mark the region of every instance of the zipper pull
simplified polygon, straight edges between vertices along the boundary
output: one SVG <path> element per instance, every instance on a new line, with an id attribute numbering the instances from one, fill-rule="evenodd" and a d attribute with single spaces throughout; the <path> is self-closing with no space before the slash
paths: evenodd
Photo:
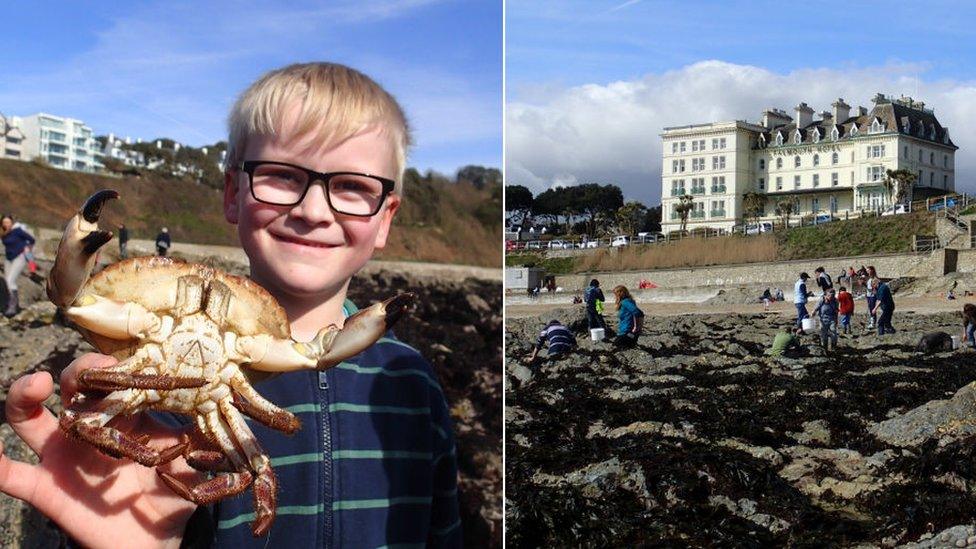
<path id="1" fill-rule="evenodd" d="M 319 390 L 328 390 L 328 383 L 327 372 L 323 371 L 318 372 L 319 384 Z"/>

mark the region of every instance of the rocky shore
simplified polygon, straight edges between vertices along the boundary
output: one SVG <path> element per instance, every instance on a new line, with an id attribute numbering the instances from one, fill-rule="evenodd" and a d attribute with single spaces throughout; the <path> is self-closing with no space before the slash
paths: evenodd
<path id="1" fill-rule="evenodd" d="M 825 356 L 813 335 L 804 336 L 809 353 L 797 359 L 774 359 L 762 353 L 789 320 L 778 315 L 696 315 L 650 319 L 637 348 L 615 352 L 608 344 L 590 342 L 581 308 L 567 308 L 533 318 L 509 320 L 506 325 L 506 479 L 508 540 L 511 547 L 567 546 L 714 545 L 759 545 L 976 547 L 976 413 L 976 352 L 966 349 L 925 355 L 914 350 L 921 335 L 936 329 L 959 335 L 962 319 L 956 313 L 894 315 L 898 333 L 881 338 L 859 327 L 855 336 L 842 337 L 840 350 Z M 557 317 L 578 333 L 579 348 L 566 357 L 531 370 L 524 362 L 542 324 Z"/>
<path id="2" fill-rule="evenodd" d="M 501 547 L 501 518 L 502 470 L 501 453 L 502 412 L 501 341 L 501 281 L 444 276 L 442 272 L 371 270 L 351 283 L 350 298 L 360 304 L 368 304 L 400 291 L 412 291 L 420 296 L 415 311 L 395 328 L 399 338 L 421 351 L 434 366 L 445 393 L 454 420 L 460 473 L 459 494 L 466 547 Z M 54 306 L 47 301 L 41 279 L 31 280 L 24 275 L 19 282 L 23 311 L 11 320 L 0 318 L 0 400 L 5 399 L 10 383 L 25 373 L 43 370 L 52 372 L 55 380 L 73 358 L 92 349 L 75 331 L 63 325 L 56 317 Z M 52 522 L 21 502 L 0 493 L 0 547 L 43 548 L 62 546 L 66 540 Z M 36 462 L 36 458 L 4 422 L 0 427 L 5 454 L 15 459 Z M 238 274 L 246 273 L 242 263 L 210 257 L 202 260 Z M 60 407 L 56 394 L 47 404 L 57 413 Z M 40 273 L 46 272 L 50 264 L 42 260 Z"/>

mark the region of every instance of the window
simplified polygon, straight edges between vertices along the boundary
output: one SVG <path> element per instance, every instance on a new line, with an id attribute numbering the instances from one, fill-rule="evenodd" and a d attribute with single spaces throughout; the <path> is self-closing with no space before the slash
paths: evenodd
<path id="1" fill-rule="evenodd" d="M 813 187 L 818 187 L 819 185 L 819 174 L 814 174 L 813 177 L 812 181 L 813 183 Z"/>
<path id="2" fill-rule="evenodd" d="M 835 214 L 838 212 L 838 204 L 837 197 L 833 195 L 829 197 L 829 203 L 830 213 Z"/>
<path id="3" fill-rule="evenodd" d="M 719 142 L 721 150 L 726 148 L 726 138 L 722 137 L 724 138 L 720 138 Z"/>
<path id="4" fill-rule="evenodd" d="M 853 124 L 851 128 L 850 134 L 852 137 L 856 136 L 860 133 L 856 124 Z"/>
<path id="5" fill-rule="evenodd" d="M 838 186 L 839 182 L 839 175 L 837 172 L 833 172 L 832 174 L 831 172 L 831 186 Z"/>
<path id="6" fill-rule="evenodd" d="M 776 168 L 778 169 L 782 169 L 783 165 L 783 161 L 782 157 L 778 157 L 776 161 Z"/>
<path id="7" fill-rule="evenodd" d="M 800 144 L 802 141 L 802 136 L 799 130 L 795 130 L 793 137 L 793 143 L 796 144 Z"/>
<path id="8" fill-rule="evenodd" d="M 783 145 L 783 134 L 778 132 L 774 141 L 775 145 L 779 146 Z"/>
<path id="9" fill-rule="evenodd" d="M 919 170 L 917 180 L 918 184 L 922 184 L 924 180 L 923 177 L 923 171 L 921 170 Z"/>
<path id="10" fill-rule="evenodd" d="M 819 166 L 820 162 L 819 154 L 815 154 L 813 158 L 813 165 L 814 167 Z"/>
<path id="11" fill-rule="evenodd" d="M 692 171 L 703 171 L 705 168 L 705 158 L 692 158 Z"/>
<path id="12" fill-rule="evenodd" d="M 934 156 L 934 152 L 930 152 L 930 156 L 929 163 L 931 165 L 935 165 Z"/>
<path id="13" fill-rule="evenodd" d="M 948 168 L 948 155 L 944 155 L 943 160 L 943 164 L 944 168 Z"/>
<path id="14" fill-rule="evenodd" d="M 760 170 L 764 170 L 765 168 L 765 160 L 763 159 L 759 159 L 759 168 Z"/>
<path id="15" fill-rule="evenodd" d="M 837 127 L 836 126 L 831 130 L 830 139 L 834 141 L 835 141 L 839 139 L 839 131 Z"/>
<path id="16" fill-rule="evenodd" d="M 923 162 L 923 151 L 920 149 L 918 152 L 918 161 L 919 163 Z"/>
<path id="17" fill-rule="evenodd" d="M 679 172 L 684 173 L 685 171 L 685 159 L 684 161 L 683 159 L 678 161 L 678 164 Z"/>
<path id="18" fill-rule="evenodd" d="M 678 143 L 676 142 L 672 142 L 672 154 L 676 154 L 678 150 Z"/>
<path id="19" fill-rule="evenodd" d="M 883 158 L 885 155 L 885 149 L 884 145 L 872 145 L 867 147 L 867 158 Z"/>
<path id="20" fill-rule="evenodd" d="M 948 176 L 949 175 L 945 174 L 943 176 L 943 188 L 948 188 Z"/>
<path id="21" fill-rule="evenodd" d="M 884 179 L 884 166 L 868 166 L 867 169 L 867 180 L 873 182 L 880 181 Z"/>
<path id="22" fill-rule="evenodd" d="M 903 157 L 907 159 L 909 156 L 909 149 L 907 145 L 905 145 L 903 149 Z"/>
<path id="23" fill-rule="evenodd" d="M 683 141 L 679 143 L 679 152 L 684 153 L 686 150 L 686 142 Z"/>
<path id="24" fill-rule="evenodd" d="M 700 151 L 704 151 L 705 149 L 705 140 L 703 139 L 699 140 L 698 141 L 699 145 L 699 149 Z"/>
<path id="25" fill-rule="evenodd" d="M 883 131 L 883 126 L 877 118 L 876 117 L 872 124 L 870 129 L 870 133 L 879 133 Z"/>
<path id="26" fill-rule="evenodd" d="M 685 183 L 683 179 L 672 180 L 672 196 L 680 196 L 685 194 Z"/>
<path id="27" fill-rule="evenodd" d="M 795 156 L 794 161 L 794 166 L 795 168 L 799 168 L 801 165 L 801 160 L 800 156 Z"/>
<path id="28" fill-rule="evenodd" d="M 725 160 L 725 155 L 712 157 L 712 169 L 715 170 L 721 169 L 725 169 L 726 165 Z"/>
<path id="29" fill-rule="evenodd" d="M 776 177 L 776 190 L 782 190 L 782 177 Z"/>
<path id="30" fill-rule="evenodd" d="M 795 175 L 794 178 L 794 186 L 795 190 L 800 188 L 801 180 L 801 176 L 799 175 Z"/>
<path id="31" fill-rule="evenodd" d="M 833 152 L 831 157 L 831 161 L 832 165 L 834 165 L 838 164 L 839 160 L 839 154 L 835 152 Z"/>
<path id="32" fill-rule="evenodd" d="M 727 192 L 726 191 L 725 180 L 725 176 L 716 176 L 712 177 L 711 186 L 711 194 L 723 193 Z"/>
<path id="33" fill-rule="evenodd" d="M 673 160 L 672 163 L 672 173 L 678 173 L 678 160 Z"/>
<path id="34" fill-rule="evenodd" d="M 811 213 L 815 213 L 819 211 L 819 198 L 812 198 L 811 203 Z"/>
<path id="35" fill-rule="evenodd" d="M 929 175 L 929 186 L 933 186 L 934 184 L 934 172 L 930 172 Z"/>
<path id="36" fill-rule="evenodd" d="M 705 194 L 704 178 L 691 178 L 691 194 Z"/>
<path id="37" fill-rule="evenodd" d="M 815 129 L 813 132 L 813 142 L 815 143 L 819 143 L 820 139 L 820 133 L 819 129 Z"/>
<path id="38" fill-rule="evenodd" d="M 725 217 L 725 200 L 712 200 L 711 203 L 711 217 Z"/>
<path id="39" fill-rule="evenodd" d="M 698 141 L 696 140 L 694 141 L 692 141 L 692 152 L 698 152 L 699 150 L 698 145 Z"/>
<path id="40" fill-rule="evenodd" d="M 765 190 L 765 183 L 764 178 L 759 178 L 758 181 L 758 190 L 763 191 L 761 190 Z"/>

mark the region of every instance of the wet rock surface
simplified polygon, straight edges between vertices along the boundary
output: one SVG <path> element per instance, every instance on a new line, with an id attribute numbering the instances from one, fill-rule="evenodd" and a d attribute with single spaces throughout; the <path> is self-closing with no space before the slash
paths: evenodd
<path id="1" fill-rule="evenodd" d="M 962 323 L 958 314 L 917 315 L 895 313 L 897 333 L 880 338 L 859 328 L 854 336 L 841 336 L 840 349 L 824 354 L 816 335 L 803 336 L 808 352 L 796 359 L 763 356 L 777 331 L 790 324 L 786 317 L 755 315 L 649 317 L 637 348 L 616 352 L 610 344 L 590 342 L 581 309 L 564 309 L 531 319 L 510 319 L 506 326 L 506 450 L 507 538 L 511 547 L 564 546 L 713 545 L 918 546 L 969 546 L 976 513 L 976 355 L 969 349 L 923 355 L 914 351 L 920 335 L 936 329 L 958 334 Z M 542 325 L 556 317 L 576 331 L 579 347 L 564 358 L 530 367 L 525 361 Z"/>
<path id="2" fill-rule="evenodd" d="M 358 304 L 368 304 L 400 291 L 411 291 L 418 294 L 416 310 L 394 329 L 399 338 L 419 350 L 432 364 L 443 388 L 454 420 L 459 468 L 459 496 L 466 547 L 501 547 L 501 504 L 502 482 L 501 447 L 502 418 L 501 337 L 501 283 L 470 278 L 462 281 L 445 280 L 414 274 L 381 272 L 356 278 L 350 286 L 349 297 Z M 33 281 L 23 276 L 19 282 L 24 310 L 11 320 L 0 317 L 0 400 L 5 400 L 10 384 L 24 373 L 50 370 L 56 382 L 61 371 L 77 356 L 93 349 L 73 330 L 65 327 L 44 295 L 43 280 Z M 47 548 L 62 545 L 67 541 L 54 524 L 31 507 L 0 493 L 0 547 Z M 0 427 L 5 454 L 14 459 L 36 463 L 37 459 L 4 422 Z M 211 258 L 208 263 L 237 274 L 246 274 L 244 266 Z M 61 410 L 56 393 L 47 404 L 57 414 Z M 42 272 L 46 272 L 50 264 L 42 263 Z"/>

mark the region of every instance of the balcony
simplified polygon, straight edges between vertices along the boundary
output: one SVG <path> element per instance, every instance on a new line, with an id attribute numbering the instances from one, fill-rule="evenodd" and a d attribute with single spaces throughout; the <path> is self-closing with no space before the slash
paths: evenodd
<path id="1" fill-rule="evenodd" d="M 692 187 L 691 190 L 691 194 L 694 195 L 704 195 L 705 193 L 705 188 L 703 187 Z"/>
<path id="2" fill-rule="evenodd" d="M 690 212 L 689 217 L 693 219 L 700 219 L 705 217 L 705 213 L 704 210 L 697 210 Z"/>
<path id="3" fill-rule="evenodd" d="M 683 189 L 672 189 L 671 194 L 671 196 L 682 196 L 686 194 L 685 190 Z"/>
<path id="4" fill-rule="evenodd" d="M 720 185 L 716 186 L 712 186 L 711 188 L 711 192 L 712 194 L 725 193 L 727 189 L 728 188 L 724 185 Z"/>

